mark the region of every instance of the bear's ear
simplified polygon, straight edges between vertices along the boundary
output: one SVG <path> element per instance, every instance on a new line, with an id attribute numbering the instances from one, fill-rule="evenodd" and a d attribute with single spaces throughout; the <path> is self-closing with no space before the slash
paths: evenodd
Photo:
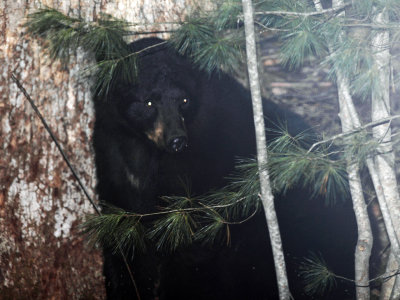
<path id="1" fill-rule="evenodd" d="M 119 81 L 114 84 L 109 92 L 108 97 L 111 101 L 118 101 L 126 99 L 133 99 L 135 95 L 133 86 L 130 84 L 125 83 L 120 81 Z"/>

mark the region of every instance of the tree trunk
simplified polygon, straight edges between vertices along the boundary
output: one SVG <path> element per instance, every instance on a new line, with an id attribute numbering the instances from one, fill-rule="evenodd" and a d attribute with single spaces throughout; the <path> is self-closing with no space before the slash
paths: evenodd
<path id="1" fill-rule="evenodd" d="M 375 158 L 375 162 L 381 182 L 385 182 L 382 186 L 386 201 L 394 227 L 398 241 L 400 241 L 400 199 L 398 191 L 395 169 L 395 160 L 391 138 L 391 133 L 390 122 L 373 128 L 373 135 L 376 140 L 380 141 L 380 145 L 378 149 L 378 153 Z M 372 92 L 371 116 L 373 121 L 385 118 L 390 116 L 390 99 L 389 95 L 390 83 L 390 68 L 389 31 L 379 31 L 374 36 L 372 40 L 372 52 L 374 56 L 379 84 L 379 89 L 374 89 Z M 400 276 L 395 276 L 383 285 L 381 299 L 400 299 Z M 387 12 L 382 12 L 377 14 L 374 21 L 378 24 L 387 24 L 389 18 Z M 398 269 L 398 264 L 393 257 L 389 261 L 387 268 L 387 273 Z M 393 286 L 393 288 L 389 288 L 391 296 L 386 291 L 388 286 Z M 392 256 L 395 255 L 392 251 Z"/>
<path id="2" fill-rule="evenodd" d="M 361 300 L 366 300 L 370 299 L 369 277 L 369 262 L 371 254 L 373 239 L 368 213 L 364 198 L 358 164 L 348 160 L 346 170 L 348 174 L 350 191 L 357 225 L 357 242 L 355 250 L 355 272 L 356 294 L 356 299 Z M 349 132 L 356 127 L 361 126 L 353 108 L 353 103 L 350 92 L 350 86 L 348 80 L 343 75 L 341 70 L 337 69 L 335 71 L 337 78 L 338 97 L 340 112 L 339 114 L 343 133 Z M 313 0 L 317 11 L 322 11 L 322 6 L 319 0 Z M 335 0 L 331 3 L 333 8 L 343 5 L 343 1 L 339 0 Z M 328 40 L 329 49 L 331 53 L 334 51 Z"/>
<path id="3" fill-rule="evenodd" d="M 37 1 L 5 0 L 0 2 L 0 60 L 1 64 L 0 83 L 0 225 L 0 299 L 104 299 L 102 268 L 102 259 L 100 251 L 86 245 L 78 227 L 85 215 L 93 210 L 40 121 L 10 76 L 14 72 L 33 99 L 60 143 L 87 189 L 94 198 L 95 172 L 91 147 L 92 124 L 94 119 L 89 83 L 79 75 L 88 60 L 85 53 L 76 53 L 66 70 L 57 62 L 51 62 L 43 55 L 43 51 L 38 42 L 23 35 L 23 23 L 27 14 L 39 8 Z M 43 5 L 56 8 L 63 12 L 93 20 L 101 11 L 134 23 L 146 23 L 146 26 L 137 26 L 132 30 L 159 31 L 171 30 L 170 21 L 182 21 L 184 13 L 193 8 L 193 2 L 168 0 L 158 1 L 82 1 L 71 0 L 67 1 L 42 1 Z M 160 37 L 168 37 L 166 32 Z"/>
<path id="4" fill-rule="evenodd" d="M 399 228 L 399 212 L 398 207 L 399 203 L 398 198 L 397 185 L 394 174 L 394 163 L 391 164 L 393 157 L 385 157 L 384 168 L 380 169 L 378 160 L 381 155 L 377 155 L 377 159 L 368 158 L 366 162 L 375 190 L 391 245 L 392 258 L 396 258 L 398 264 L 400 257 L 400 249 L 397 229 Z M 379 92 L 373 90 L 372 101 L 372 121 L 377 121 L 388 116 L 389 94 L 389 83 L 388 74 L 389 60 L 390 56 L 388 50 L 388 33 L 383 32 L 376 35 L 372 42 L 372 46 L 377 67 L 380 84 Z M 344 101 L 340 111 L 347 110 L 353 127 L 360 127 L 361 123 L 358 116 L 350 95 L 349 85 L 346 78 L 343 77 L 340 70 L 336 70 L 339 94 L 342 93 Z M 384 124 L 373 129 L 374 135 L 381 142 L 386 143 L 385 148 L 389 147 L 391 151 L 390 134 L 390 129 Z M 397 281 L 395 286 L 392 291 L 392 295 L 390 299 L 399 299 L 398 287 L 400 283 Z M 380 22 L 384 21 L 382 14 L 377 14 L 376 21 Z M 343 1 L 335 0 L 332 5 L 340 5 Z M 388 155 L 393 155 L 390 151 Z M 376 135 L 378 131 L 380 136 Z M 385 295 L 384 299 L 387 299 Z"/>
<path id="5" fill-rule="evenodd" d="M 359 169 L 358 164 L 349 161 L 346 168 L 349 178 L 349 184 L 352 201 L 357 224 L 357 242 L 355 252 L 355 269 L 356 299 L 361 300 L 365 300 L 370 299 L 369 276 L 369 263 L 373 241 L 373 239 L 370 222 L 363 194 L 361 179 L 359 173 Z M 349 85 L 347 79 L 345 79 L 341 73 L 341 70 L 336 70 L 338 90 L 338 94 L 340 113 L 339 113 L 342 125 L 342 129 L 344 133 L 350 131 L 356 127 L 352 121 L 352 118 L 349 106 L 351 106 L 352 100 L 349 91 Z"/>
<path id="6" fill-rule="evenodd" d="M 247 65 L 248 69 L 249 81 L 253 107 L 254 120 L 256 133 L 257 155 L 257 159 L 260 179 L 261 199 L 264 209 L 268 227 L 275 267 L 280 300 L 286 300 L 290 299 L 290 294 L 282 245 L 278 221 L 274 205 L 274 199 L 271 188 L 268 171 L 266 167 L 268 162 L 264 120 L 258 70 L 254 26 L 252 5 L 251 0 L 242 0 L 246 40 Z"/>

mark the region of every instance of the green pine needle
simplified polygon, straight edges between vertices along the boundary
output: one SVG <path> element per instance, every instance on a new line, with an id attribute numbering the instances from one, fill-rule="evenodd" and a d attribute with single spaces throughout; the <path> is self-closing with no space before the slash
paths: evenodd
<path id="1" fill-rule="evenodd" d="M 225 233 L 224 229 L 226 229 L 229 225 L 223 223 L 217 220 L 208 223 L 202 227 L 201 228 L 201 229 L 196 232 L 195 239 L 201 241 L 203 245 L 207 245 L 220 244 L 224 243 L 226 241 L 227 244 L 229 244 L 229 238 Z"/>
<path id="2" fill-rule="evenodd" d="M 326 204 L 335 203 L 339 200 L 344 201 L 349 195 L 349 186 L 348 181 L 347 174 L 344 168 L 344 165 L 341 167 L 333 161 L 326 165 L 325 169 L 320 172 L 316 176 L 317 179 L 314 186 L 314 196 L 320 195 L 324 196 Z"/>
<path id="3" fill-rule="evenodd" d="M 290 24 L 290 28 L 287 28 L 288 32 L 287 34 L 283 36 L 283 43 L 281 50 L 282 63 L 292 69 L 295 69 L 303 65 L 306 57 L 314 55 L 318 57 L 326 53 L 326 46 L 324 42 L 324 38 L 321 34 L 320 23 L 310 16 L 304 19 L 293 20 Z"/>
<path id="4" fill-rule="evenodd" d="M 218 8 L 214 13 L 210 15 L 211 22 L 213 23 L 215 27 L 218 31 L 222 30 L 231 29 L 236 29 L 238 26 L 240 15 L 242 12 L 242 5 L 241 1 L 237 0 L 227 0 L 223 1 L 218 1 L 221 2 L 217 4 Z"/>
<path id="5" fill-rule="evenodd" d="M 184 23 L 171 37 L 169 41 L 174 48 L 181 54 L 191 56 L 199 50 L 201 44 L 210 39 L 214 37 L 214 29 L 212 25 L 204 17 L 189 16 Z"/>
<path id="6" fill-rule="evenodd" d="M 27 20 L 24 24 L 27 30 L 27 33 L 31 35 L 45 40 L 47 44 L 47 53 L 52 60 L 59 59 L 64 66 L 69 63 L 70 51 L 78 48 L 80 31 L 84 27 L 83 22 L 81 19 L 69 17 L 54 9 L 48 8 L 38 10 L 37 12 L 28 15 Z"/>
<path id="7" fill-rule="evenodd" d="M 322 256 L 312 253 L 309 257 L 304 259 L 304 262 L 300 266 L 300 276 L 303 278 L 305 285 L 304 289 L 307 295 L 314 295 L 316 294 L 321 295 L 328 292 L 336 286 L 335 274 L 330 271 L 327 266 Z"/>
<path id="8" fill-rule="evenodd" d="M 231 36 L 225 37 L 215 37 L 212 39 L 202 43 L 197 51 L 192 54 L 193 61 L 198 65 L 200 69 L 207 71 L 209 73 L 220 70 L 226 70 L 232 72 L 239 65 L 243 58 L 243 45 L 241 45 L 239 37 Z"/>
<path id="9" fill-rule="evenodd" d="M 108 15 L 103 14 L 97 23 L 92 23 L 85 34 L 81 36 L 80 44 L 86 51 L 94 53 L 97 60 L 103 60 L 119 58 L 123 57 L 129 54 L 129 50 L 124 38 L 129 33 L 127 29 L 128 23 L 118 19 L 115 19 Z"/>
<path id="10" fill-rule="evenodd" d="M 354 10 L 354 16 L 361 19 L 368 18 L 371 16 L 374 8 L 374 5 L 376 5 L 378 1 L 372 0 L 365 0 L 361 1 L 354 1 L 352 2 L 352 6 Z"/>
<path id="11" fill-rule="evenodd" d="M 229 27 L 228 23 L 223 24 L 221 23 L 215 24 L 216 19 L 196 16 L 192 16 L 187 18 L 184 24 L 171 36 L 170 43 L 180 54 L 189 56 L 199 68 L 209 73 L 223 69 L 229 71 L 233 71 L 238 64 L 243 60 L 243 46 L 242 31 L 229 34 L 225 26 Z"/>
<path id="12" fill-rule="evenodd" d="M 194 238 L 194 234 L 197 224 L 190 213 L 183 211 L 178 211 L 167 214 L 166 216 L 162 217 L 155 222 L 153 227 L 148 233 L 149 238 L 153 240 L 156 245 L 158 250 L 169 252 L 173 252 L 179 247 L 186 246 L 191 244 Z"/>
<path id="13" fill-rule="evenodd" d="M 340 156 L 344 153 L 339 148 L 333 150 L 331 146 L 326 147 L 325 145 L 316 148 L 311 152 L 307 151 L 310 147 L 311 142 L 315 141 L 315 138 L 307 132 L 303 132 L 295 136 L 290 135 L 286 128 L 282 127 L 274 132 L 278 134 L 281 129 L 281 134 L 276 136 L 269 145 L 269 161 L 268 165 L 273 187 L 276 192 L 285 193 L 291 189 L 296 188 L 311 189 L 311 197 L 317 197 L 322 196 L 327 203 L 335 203 L 339 195 L 344 200 L 348 194 L 348 187 L 345 160 Z"/>
<path id="14" fill-rule="evenodd" d="M 24 25 L 27 29 L 30 34 L 39 36 L 46 39 L 46 35 L 50 32 L 54 32 L 62 30 L 68 28 L 79 28 L 79 24 L 83 21 L 81 19 L 69 17 L 58 11 L 54 9 L 46 7 L 28 15 L 27 21 Z"/>
<path id="15" fill-rule="evenodd" d="M 351 83 L 350 89 L 354 91 L 354 94 L 358 96 L 363 100 L 370 99 L 372 92 L 379 93 L 380 89 L 380 77 L 378 68 L 375 64 L 370 66 L 362 66 L 357 70 L 357 74 L 355 74 Z"/>
<path id="16" fill-rule="evenodd" d="M 95 76 L 94 93 L 98 96 L 104 96 L 114 87 L 116 82 L 123 82 L 132 83 L 136 80 L 137 74 L 137 68 L 136 55 L 130 53 L 129 48 L 124 39 L 124 37 L 130 34 L 128 23 L 105 14 L 102 14 L 96 22 L 85 22 L 83 19 L 70 17 L 63 14 L 54 9 L 46 8 L 29 15 L 26 23 L 27 33 L 40 38 L 44 40 L 48 55 L 53 60 L 59 59 L 63 65 L 68 64 L 71 56 L 80 48 L 94 55 L 97 61 L 97 63 L 88 67 L 83 74 Z"/>
<path id="17" fill-rule="evenodd" d="M 377 0 L 379 1 L 368 0 L 368 2 L 372 2 L 377 6 L 376 8 L 378 12 L 386 11 L 388 12 L 390 20 L 398 24 L 398 22 L 400 19 L 400 4 L 398 0 Z M 372 11 L 374 10 L 369 10 Z"/>
<path id="18" fill-rule="evenodd" d="M 140 217 L 133 214 L 126 213 L 125 211 L 118 209 L 114 209 L 107 214 L 97 215 L 89 215 L 86 220 L 81 226 L 82 232 L 87 238 L 88 242 L 93 245 L 100 243 L 101 245 L 109 248 L 116 252 L 120 250 L 127 251 L 135 248 L 144 252 L 145 247 L 144 236 L 144 229 L 140 221 Z"/>
<path id="19" fill-rule="evenodd" d="M 375 154 L 379 146 L 379 141 L 373 138 L 371 134 L 365 131 L 360 132 L 352 135 L 344 139 L 341 142 L 345 148 L 346 152 L 344 153 L 347 158 L 351 161 L 355 162 L 361 165 L 365 164 L 365 160 Z"/>
<path id="20" fill-rule="evenodd" d="M 108 95 L 109 91 L 113 89 L 117 84 L 125 83 L 126 84 L 133 83 L 137 80 L 138 72 L 137 54 L 133 53 L 123 57 L 119 57 L 119 58 L 100 61 L 97 63 L 89 67 L 85 71 L 85 73 L 90 76 L 95 76 L 95 82 L 93 86 L 93 90 L 94 94 L 100 96 L 104 96 Z"/>

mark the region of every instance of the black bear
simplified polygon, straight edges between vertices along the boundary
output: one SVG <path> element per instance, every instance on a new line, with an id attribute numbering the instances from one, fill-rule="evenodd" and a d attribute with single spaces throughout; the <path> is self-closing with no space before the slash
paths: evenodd
<path id="1" fill-rule="evenodd" d="M 166 46 L 149 47 L 163 42 L 155 37 L 138 41 L 131 45 L 133 51 L 140 51 L 138 81 L 129 85 L 119 84 L 109 93 L 107 101 L 95 100 L 96 116 L 94 143 L 98 181 L 97 189 L 101 200 L 126 210 L 141 213 L 154 212 L 160 204 L 160 196 L 185 194 L 180 182 L 184 178 L 190 181 L 191 192 L 197 195 L 226 184 L 226 177 L 234 170 L 235 157 L 248 157 L 255 154 L 255 144 L 250 93 L 230 77 L 222 73 L 211 76 L 195 68 L 191 62 Z M 265 224 L 254 220 L 236 230 L 229 247 L 202 247 L 195 245 L 168 255 L 159 253 L 151 247 L 144 254 L 136 250 L 129 262 L 141 299 L 268 299 L 275 293 L 271 287 L 265 286 L 268 281 L 274 287 L 274 268 L 269 255 L 268 236 Z M 136 293 L 123 259 L 105 248 L 104 272 L 108 299 L 135 299 Z M 271 102 L 266 101 L 264 105 L 268 120 L 274 121 L 286 119 L 286 113 Z M 305 128 L 299 119 L 293 127 Z"/>

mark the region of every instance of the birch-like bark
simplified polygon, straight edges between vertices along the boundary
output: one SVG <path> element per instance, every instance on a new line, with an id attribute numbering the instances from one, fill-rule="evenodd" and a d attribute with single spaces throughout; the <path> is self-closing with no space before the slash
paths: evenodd
<path id="1" fill-rule="evenodd" d="M 391 210 L 396 208 L 391 206 L 387 201 L 383 186 L 386 185 L 386 180 L 379 170 L 375 162 L 370 157 L 366 162 L 370 174 L 372 179 L 384 220 L 391 245 L 392 254 L 396 259 L 398 264 L 400 257 L 399 239 L 394 228 L 399 228 L 398 222 L 400 218 L 391 216 Z M 358 116 L 350 95 L 349 85 L 347 80 L 340 71 L 337 74 L 339 91 L 346 95 L 346 101 L 345 105 L 350 113 L 351 120 L 354 127 L 360 127 L 361 123 Z M 334 5 L 341 5 L 343 1 L 334 1 Z M 382 86 L 381 90 L 385 88 Z M 389 90 L 387 86 L 387 91 Z M 373 108 L 372 110 L 377 110 Z M 377 119 L 372 120 L 376 121 Z"/>
<path id="2" fill-rule="evenodd" d="M 355 271 L 356 297 L 358 300 L 365 299 L 370 299 L 369 276 L 369 262 L 373 241 L 373 239 L 370 222 L 363 194 L 362 186 L 357 163 L 353 163 L 349 161 L 347 167 L 347 171 L 349 178 L 349 184 L 356 220 L 358 233 L 357 242 L 355 250 Z M 340 70 L 335 70 L 338 79 L 337 83 L 340 112 L 340 116 L 343 132 L 347 132 L 353 129 L 354 125 L 352 121 L 351 112 L 348 103 L 352 101 L 349 89 L 349 84 L 346 78 L 344 78 Z"/>
<path id="3" fill-rule="evenodd" d="M 400 199 L 397 187 L 397 183 L 394 165 L 395 159 L 391 139 L 391 133 L 390 122 L 373 128 L 373 135 L 375 139 L 380 141 L 378 153 L 375 157 L 375 162 L 381 182 L 385 183 L 382 187 L 396 233 L 398 240 L 400 240 Z M 376 66 L 378 79 L 380 88 L 372 90 L 371 116 L 373 121 L 381 119 L 390 116 L 390 98 L 389 93 L 390 83 L 390 68 L 389 33 L 386 29 L 376 33 L 372 39 L 372 51 Z M 381 299 L 400 299 L 400 279 L 397 275 L 383 285 Z M 388 23 L 388 12 L 382 11 L 375 16 L 374 21 L 383 25 Z M 396 270 L 399 264 L 393 258 L 393 253 L 391 253 L 392 257 L 387 266 L 387 271 Z M 388 295 L 391 289 L 391 296 Z"/>
<path id="4" fill-rule="evenodd" d="M 267 154 L 265 130 L 262 102 L 257 64 L 257 59 L 255 37 L 253 15 L 253 10 L 251 0 L 242 0 L 246 40 L 247 66 L 248 66 L 249 80 L 252 99 L 255 128 L 256 132 L 257 152 L 257 156 L 260 178 L 261 198 L 264 209 L 268 227 L 273 254 L 280 300 L 286 300 L 290 299 L 290 294 L 282 245 L 278 222 L 274 204 L 274 198 L 271 189 L 268 171 L 266 167 L 268 158 Z"/>
<path id="5" fill-rule="evenodd" d="M 355 251 L 355 271 L 356 293 L 356 298 L 365 300 L 370 299 L 369 277 L 369 261 L 371 253 L 373 238 L 369 219 L 367 209 L 363 195 L 362 185 L 359 173 L 359 168 L 357 163 L 353 163 L 349 160 L 346 168 L 349 178 L 349 184 L 358 231 L 358 236 Z M 341 73 L 341 70 L 335 70 L 338 78 L 337 84 L 338 88 L 338 95 L 340 111 L 339 115 L 341 120 L 343 134 L 354 129 L 354 125 L 351 116 L 351 111 L 345 103 L 352 102 L 351 96 L 349 90 L 349 85 L 347 81 Z M 317 0 L 315 0 L 314 3 L 317 11 L 322 11 L 322 4 Z M 342 1 L 333 1 L 333 8 L 343 5 Z M 331 53 L 333 50 L 332 45 L 328 45 Z"/>
<path id="6" fill-rule="evenodd" d="M 363 195 L 363 191 L 359 171 L 358 163 L 352 163 L 349 159 L 346 170 L 348 174 L 350 191 L 353 204 L 353 209 L 355 214 L 358 232 L 356 248 L 355 249 L 355 272 L 356 294 L 356 299 L 361 300 L 361 299 L 365 300 L 370 299 L 369 276 L 369 262 L 373 241 L 373 237 L 367 209 Z M 345 104 L 347 94 L 340 91 L 347 88 L 348 86 L 341 86 L 338 84 L 338 92 L 340 112 L 340 116 L 342 127 L 342 131 L 345 132 L 352 130 L 353 126 L 347 107 Z"/>
<path id="7" fill-rule="evenodd" d="M 399 242 L 398 238 L 394 229 L 395 227 L 390 214 L 390 209 L 386 202 L 385 195 L 383 192 L 382 182 L 379 176 L 376 165 L 372 158 L 366 158 L 366 164 L 374 187 L 385 224 L 387 232 L 391 245 L 392 252 L 394 251 L 396 259 L 399 263 L 400 257 L 400 251 Z M 338 91 L 343 95 L 344 103 L 343 104 L 349 112 L 350 118 L 352 123 L 354 127 L 361 127 L 361 123 L 359 119 L 358 115 L 351 97 L 348 79 L 344 77 L 340 70 L 336 70 L 337 81 Z"/>

